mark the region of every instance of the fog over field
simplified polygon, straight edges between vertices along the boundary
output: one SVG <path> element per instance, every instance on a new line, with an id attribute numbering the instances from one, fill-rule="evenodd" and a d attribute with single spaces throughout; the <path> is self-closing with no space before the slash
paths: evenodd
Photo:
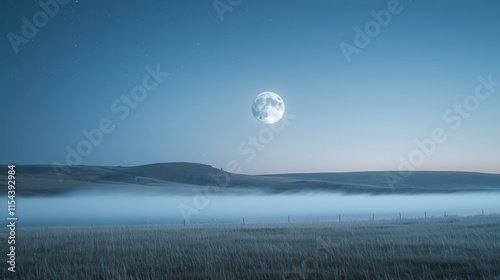
<path id="1" fill-rule="evenodd" d="M 292 222 L 306 221 L 337 221 L 340 213 L 343 220 L 363 220 L 372 219 L 372 213 L 378 219 L 396 219 L 401 211 L 403 217 L 409 218 L 428 216 L 443 216 L 445 211 L 450 215 L 480 215 L 483 209 L 486 213 L 500 213 L 500 193 L 401 195 L 345 195 L 330 193 L 260 195 L 256 194 L 236 195 L 196 196 L 195 192 L 191 195 L 142 194 L 122 193 L 112 190 L 102 191 L 82 191 L 50 197 L 18 197 L 18 207 L 19 225 L 66 225 L 152 223 L 172 223 L 181 224 L 186 217 L 189 223 L 241 223 L 244 216 L 247 223 L 286 222 L 289 214 Z M 196 211 L 183 216 L 181 210 L 182 206 Z"/>

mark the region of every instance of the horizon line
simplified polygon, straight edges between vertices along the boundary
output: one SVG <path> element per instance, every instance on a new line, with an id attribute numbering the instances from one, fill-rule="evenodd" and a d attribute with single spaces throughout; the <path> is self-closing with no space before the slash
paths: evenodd
<path id="1" fill-rule="evenodd" d="M 398 170 L 363 170 L 341 171 L 327 171 L 305 172 L 300 171 L 298 172 L 272 173 L 239 173 L 229 172 L 220 167 L 215 167 L 210 164 L 204 163 L 193 162 L 177 161 L 172 162 L 156 162 L 144 164 L 134 165 L 86 165 L 82 164 L 78 165 L 51 164 L 47 163 L 19 164 L 13 163 L 5 164 L 4 162 L 3 166 L 13 165 L 20 166 L 57 166 L 80 167 L 125 167 L 127 168 L 136 167 L 159 164 L 188 164 L 209 166 L 209 167 L 223 171 L 228 173 L 235 174 L 254 176 L 279 175 L 304 174 L 318 174 L 341 173 L 365 173 L 374 172 L 378 173 L 385 172 L 394 172 L 399 174 L 401 172 L 410 172 L 415 173 L 426 172 L 443 173 L 447 172 L 452 173 L 472 173 L 485 174 L 500 175 L 500 172 L 470 171 L 472 170 L 415 170 L 411 171 L 407 170 L 402 171 Z"/>

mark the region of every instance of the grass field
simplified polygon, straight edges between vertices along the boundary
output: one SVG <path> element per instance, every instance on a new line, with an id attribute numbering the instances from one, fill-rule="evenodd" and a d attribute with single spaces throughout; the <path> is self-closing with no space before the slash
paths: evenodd
<path id="1" fill-rule="evenodd" d="M 15 275 L 3 269 L 1 278 L 8 279 L 219 279 L 500 279 L 500 215 L 434 218 L 407 220 L 330 223 L 254 225 L 191 225 L 185 226 L 157 225 L 98 227 L 69 227 L 19 228 L 17 250 L 18 261 Z"/>

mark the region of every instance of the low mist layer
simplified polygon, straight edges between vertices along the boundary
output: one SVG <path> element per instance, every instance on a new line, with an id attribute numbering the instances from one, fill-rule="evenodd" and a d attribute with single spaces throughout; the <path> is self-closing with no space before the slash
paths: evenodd
<path id="1" fill-rule="evenodd" d="M 384 195 L 374 196 L 366 195 L 314 194 L 243 195 L 201 196 L 199 192 L 193 192 L 189 195 L 177 195 L 173 196 L 152 194 L 141 194 L 137 195 L 119 193 L 115 190 L 85 191 L 64 195 L 45 197 L 18 197 L 17 205 L 18 225 L 79 225 L 92 224 L 99 225 L 141 223 L 158 223 L 181 224 L 185 220 L 189 223 L 241 223 L 244 217 L 247 223 L 286 222 L 289 215 L 292 222 L 305 221 L 337 221 L 340 213 L 343 220 L 359 220 L 376 219 L 396 219 L 401 212 L 404 217 L 424 217 L 424 211 L 427 217 L 444 215 L 444 210 L 449 215 L 470 215 L 481 214 L 482 210 L 486 213 L 500 213 L 500 193 L 468 194 L 398 195 Z"/>

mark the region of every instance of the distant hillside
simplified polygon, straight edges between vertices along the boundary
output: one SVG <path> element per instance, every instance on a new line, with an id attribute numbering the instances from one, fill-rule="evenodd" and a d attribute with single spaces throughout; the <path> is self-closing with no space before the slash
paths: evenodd
<path id="1" fill-rule="evenodd" d="M 463 172 L 429 172 L 425 171 L 415 172 L 399 184 L 391 188 L 388 184 L 385 176 L 386 172 L 311 173 L 305 174 L 248 175 L 232 174 L 206 165 L 193 163 L 159 163 L 132 167 L 86 166 L 16 165 L 16 192 L 20 195 L 50 195 L 64 193 L 75 190 L 110 188 L 125 188 L 129 191 L 140 191 L 145 188 L 168 192 L 185 191 L 195 188 L 202 188 L 206 186 L 220 186 L 220 193 L 246 192 L 285 193 L 308 192 L 337 192 L 355 194 L 389 194 L 449 193 L 460 192 L 500 192 L 500 174 L 490 174 Z M 3 165 L 0 178 L 4 183 L 7 179 L 7 166 Z"/>

